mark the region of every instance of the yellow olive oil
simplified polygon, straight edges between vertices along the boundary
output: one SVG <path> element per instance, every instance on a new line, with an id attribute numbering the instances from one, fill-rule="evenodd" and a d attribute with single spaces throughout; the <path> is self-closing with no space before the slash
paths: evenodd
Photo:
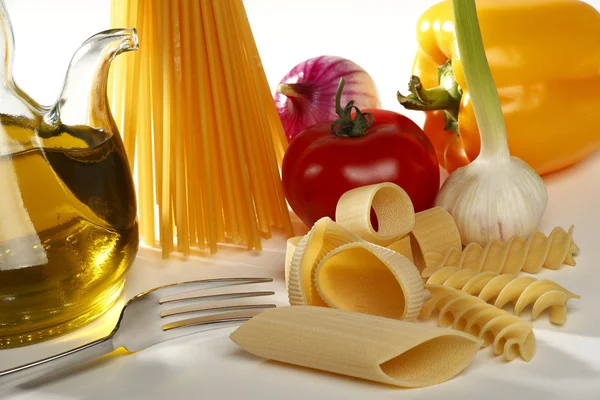
<path id="1" fill-rule="evenodd" d="M 136 202 L 132 178 L 120 138 L 115 134 L 103 141 L 97 139 L 106 133 L 89 129 L 71 136 L 68 131 L 54 133 L 44 144 L 52 147 L 24 146 L 24 150 L 15 152 L 15 141 L 4 140 L 4 144 L 12 142 L 11 152 L 3 152 L 0 145 L 0 349 L 33 343 L 51 338 L 75 329 L 91 321 L 110 308 L 119 296 L 124 284 L 125 272 L 136 256 L 138 245 L 138 230 L 136 216 Z M 0 143 L 3 134 L 10 136 L 10 130 L 0 130 Z M 90 143 L 81 138 L 96 138 Z"/>

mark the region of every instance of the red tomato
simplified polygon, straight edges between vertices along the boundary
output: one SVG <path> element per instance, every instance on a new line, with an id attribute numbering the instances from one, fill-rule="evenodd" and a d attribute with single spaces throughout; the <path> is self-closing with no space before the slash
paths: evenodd
<path id="1" fill-rule="evenodd" d="M 384 182 L 392 182 L 403 188 L 411 198 L 416 212 L 431 208 L 439 189 L 440 179 L 437 156 L 431 143 L 421 128 L 408 118 L 392 111 L 372 109 L 362 111 L 372 113 L 374 121 L 362 136 L 354 138 L 336 135 L 332 132 L 331 123 L 320 123 L 306 129 L 293 139 L 284 157 L 282 168 L 283 187 L 290 206 L 309 228 L 319 219 L 326 216 L 334 219 L 337 202 L 344 193 L 357 187 Z"/>

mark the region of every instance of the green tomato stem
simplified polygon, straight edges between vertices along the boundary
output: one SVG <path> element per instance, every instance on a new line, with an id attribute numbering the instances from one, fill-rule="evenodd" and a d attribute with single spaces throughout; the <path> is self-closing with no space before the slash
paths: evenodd
<path id="1" fill-rule="evenodd" d="M 469 95 L 471 99 L 481 138 L 480 158 L 485 159 L 501 159 L 510 157 L 506 134 L 506 130 L 500 100 L 486 56 L 477 15 L 475 0 L 452 0 L 455 30 L 458 46 L 459 56 L 462 61 L 465 78 Z"/>
<path id="2" fill-rule="evenodd" d="M 343 77 L 340 79 L 336 93 L 336 114 L 340 117 L 331 124 L 332 133 L 339 137 L 358 138 L 364 136 L 366 132 L 374 122 L 374 119 L 372 113 L 366 112 L 362 112 L 358 107 L 354 106 L 354 100 L 351 100 L 343 109 L 341 105 L 341 97 L 345 81 Z M 355 111 L 355 117 L 352 119 L 352 111 Z"/>

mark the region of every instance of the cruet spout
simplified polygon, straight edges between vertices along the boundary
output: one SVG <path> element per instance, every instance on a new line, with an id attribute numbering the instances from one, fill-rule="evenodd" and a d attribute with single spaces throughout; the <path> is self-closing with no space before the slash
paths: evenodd
<path id="1" fill-rule="evenodd" d="M 89 38 L 75 53 L 69 66 L 61 95 L 47 116 L 47 122 L 53 125 L 58 123 L 68 126 L 82 126 L 102 130 L 111 130 L 114 124 L 110 110 L 107 94 L 107 83 L 111 60 L 121 53 L 138 49 L 138 36 L 134 27 L 126 29 L 113 29 L 101 32 Z"/>
<path id="2" fill-rule="evenodd" d="M 12 26 L 8 11 L 6 6 L 4 0 L 0 0 L 0 100 L 0 113 L 7 115 L 12 115 L 16 117 L 24 117 L 30 120 L 34 115 L 32 109 L 39 105 L 18 88 L 13 79 L 14 40 Z"/>
<path id="3" fill-rule="evenodd" d="M 2 68 L 0 68 L 0 85 L 4 87 L 8 87 L 13 85 L 12 76 L 12 69 L 14 50 L 14 40 L 11 22 L 9 16 L 7 8 L 3 0 L 0 0 L 0 56 L 3 57 L 2 62 Z"/>

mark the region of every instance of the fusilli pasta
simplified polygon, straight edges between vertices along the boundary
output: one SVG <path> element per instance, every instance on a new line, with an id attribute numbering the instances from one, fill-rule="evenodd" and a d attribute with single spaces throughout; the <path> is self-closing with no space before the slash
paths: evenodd
<path id="1" fill-rule="evenodd" d="M 574 242 L 572 237 L 574 226 L 567 231 L 560 227 L 554 228 L 548 237 L 539 231 L 527 239 L 517 236 L 504 243 L 499 241 L 493 241 L 483 247 L 475 243 L 470 243 L 461 251 L 455 248 L 449 249 L 445 254 L 429 253 L 425 255 L 425 262 L 427 266 L 422 272 L 422 276 L 426 278 L 442 267 L 449 266 L 485 272 L 489 271 L 499 273 L 516 273 L 520 271 L 531 273 L 536 273 L 543 267 L 550 269 L 557 269 L 563 264 L 576 265 L 573 255 L 579 252 L 579 248 Z"/>
<path id="2" fill-rule="evenodd" d="M 483 300 L 499 308 L 503 307 L 510 302 L 514 302 L 514 314 L 518 315 L 529 305 L 533 303 L 531 317 L 534 321 L 545 309 L 550 308 L 550 321 L 555 324 L 563 324 L 566 319 L 566 309 L 568 300 L 581 298 L 552 280 L 539 280 L 530 276 L 518 276 L 514 274 L 500 274 L 493 272 L 478 272 L 474 270 L 462 270 L 456 267 L 443 267 L 437 271 L 427 280 L 428 284 L 442 285 L 460 290 Z"/>
<path id="3" fill-rule="evenodd" d="M 439 310 L 438 324 L 443 327 L 451 326 L 455 329 L 469 333 L 484 340 L 483 347 L 491 344 L 495 354 L 503 354 L 506 360 L 510 361 L 519 356 L 526 361 L 530 361 L 535 353 L 536 342 L 532 324 L 521 319 L 505 311 L 487 303 L 483 300 L 460 290 L 445 286 L 428 284 L 424 287 L 431 293 L 431 297 L 424 305 L 420 314 L 421 318 L 428 318 L 435 309 Z"/>

